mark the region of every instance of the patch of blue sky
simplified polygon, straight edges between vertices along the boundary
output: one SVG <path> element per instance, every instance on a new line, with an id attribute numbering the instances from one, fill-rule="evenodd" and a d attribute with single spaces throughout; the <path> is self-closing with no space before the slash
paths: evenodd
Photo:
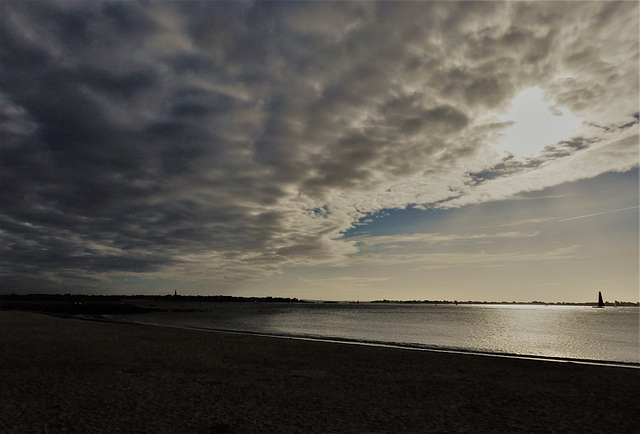
<path id="1" fill-rule="evenodd" d="M 640 192 L 638 185 L 639 172 L 637 168 L 623 173 L 606 173 L 594 178 L 563 184 L 538 191 L 522 193 L 512 199 L 478 204 L 452 209 L 427 209 L 411 206 L 404 209 L 385 209 L 363 217 L 359 223 L 344 233 L 344 239 L 363 236 L 380 236 L 398 234 L 425 233 L 453 233 L 495 230 L 503 230 L 507 227 L 527 223 L 540 223 L 561 220 L 588 214 L 620 210 L 621 216 L 604 216 L 600 219 L 621 218 L 629 224 L 634 223 L 632 208 L 638 205 Z M 623 210 L 631 207 L 625 215 Z"/>

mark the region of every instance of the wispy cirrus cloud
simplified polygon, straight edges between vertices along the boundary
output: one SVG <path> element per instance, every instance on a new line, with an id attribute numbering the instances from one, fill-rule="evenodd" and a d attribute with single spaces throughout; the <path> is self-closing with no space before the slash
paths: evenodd
<path id="1" fill-rule="evenodd" d="M 619 209 L 611 210 L 595 213 L 578 216 L 566 218 L 565 218 L 558 221 L 562 222 L 574 220 L 586 218 L 596 216 L 604 215 L 612 213 L 616 213 L 618 212 L 631 210 L 640 208 L 639 206 L 636 206 L 632 207 L 628 207 Z"/>
<path id="2" fill-rule="evenodd" d="M 351 237 L 350 239 L 358 243 L 360 246 L 373 247 L 416 244 L 421 246 L 430 245 L 446 245 L 476 243 L 482 243 L 505 239 L 516 239 L 536 237 L 539 233 L 534 231 L 526 232 L 511 231 L 509 232 L 487 233 L 450 234 L 432 233 L 403 234 L 371 237 L 367 236 Z"/>
<path id="3" fill-rule="evenodd" d="M 533 264 L 539 262 L 556 262 L 566 263 L 580 258 L 579 246 L 575 245 L 550 250 L 523 252 L 494 252 L 481 250 L 477 251 L 467 251 L 435 252 L 424 250 L 420 252 L 408 250 L 406 251 L 389 249 L 382 251 L 363 252 L 363 258 L 358 258 L 353 262 L 388 267 L 401 267 L 410 271 L 442 269 L 448 268 L 455 269 L 465 269 L 471 267 L 485 268 L 490 267 L 509 267 L 520 266 L 524 263 Z"/>

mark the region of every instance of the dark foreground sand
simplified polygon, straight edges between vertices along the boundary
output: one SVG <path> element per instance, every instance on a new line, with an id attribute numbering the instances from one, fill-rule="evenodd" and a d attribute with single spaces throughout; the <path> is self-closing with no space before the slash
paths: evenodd
<path id="1" fill-rule="evenodd" d="M 229 334 L 138 325 L 86 321 L 19 312 L 0 312 L 0 433 L 45 432 L 200 433 L 211 432 L 511 432 L 637 432 L 640 409 L 640 370 L 634 369 L 437 353 Z"/>

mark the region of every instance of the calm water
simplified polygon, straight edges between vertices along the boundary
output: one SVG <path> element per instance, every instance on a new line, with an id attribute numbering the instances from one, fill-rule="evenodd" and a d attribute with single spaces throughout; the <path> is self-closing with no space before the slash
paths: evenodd
<path id="1" fill-rule="evenodd" d="M 623 362 L 640 364 L 639 308 L 635 307 L 609 307 L 604 309 L 570 306 L 478 305 L 327 304 L 224 303 L 192 305 L 206 310 L 202 312 L 158 312 L 136 316 L 138 321 L 168 325 L 253 332 L 278 335 L 406 345 L 425 348 L 511 354 L 544 357 Z"/>

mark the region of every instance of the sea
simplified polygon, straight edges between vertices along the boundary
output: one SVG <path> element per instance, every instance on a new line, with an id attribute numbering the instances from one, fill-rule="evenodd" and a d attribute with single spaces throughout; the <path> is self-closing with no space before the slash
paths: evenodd
<path id="1" fill-rule="evenodd" d="M 365 345 L 380 345 L 423 350 L 471 353 L 494 356 L 536 358 L 587 363 L 612 364 L 640 367 L 640 309 L 636 307 L 608 307 L 601 309 L 584 306 L 551 305 L 437 304 L 355 303 L 292 303 L 238 302 L 206 303 L 188 302 L 180 305 L 181 310 L 153 312 L 126 317 L 138 322 L 175 327 L 217 330 L 304 339 L 325 340 Z"/>

